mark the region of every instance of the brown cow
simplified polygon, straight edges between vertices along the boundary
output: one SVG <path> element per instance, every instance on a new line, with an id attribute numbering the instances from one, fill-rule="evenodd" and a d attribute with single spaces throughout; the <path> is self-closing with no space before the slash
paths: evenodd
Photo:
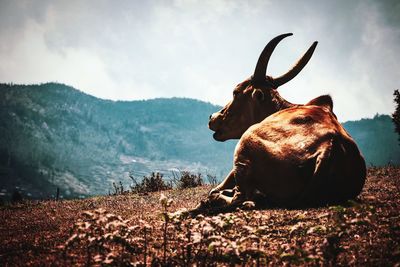
<path id="1" fill-rule="evenodd" d="M 294 78 L 308 62 L 314 52 L 317 42 L 315 42 L 294 66 L 285 74 L 276 78 L 265 76 L 269 59 L 277 44 L 284 38 L 293 34 L 289 33 L 278 36 L 271 40 L 261 53 L 253 76 L 236 86 L 233 92 L 233 99 L 220 111 L 210 116 L 209 128 L 215 132 L 213 138 L 218 141 L 240 138 L 234 153 L 233 168 L 225 180 L 211 191 L 207 203 L 214 205 L 236 205 L 261 195 L 271 203 L 282 206 L 292 206 L 334 203 L 357 197 L 364 185 L 366 174 L 365 161 L 354 141 L 338 121 L 332 110 L 333 106 L 331 97 L 327 95 L 316 98 L 304 105 L 295 105 L 282 98 L 278 93 L 277 88 Z"/>

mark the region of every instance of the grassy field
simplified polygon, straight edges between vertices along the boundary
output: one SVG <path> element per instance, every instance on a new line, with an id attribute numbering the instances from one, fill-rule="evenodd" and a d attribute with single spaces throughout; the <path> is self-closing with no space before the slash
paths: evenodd
<path id="1" fill-rule="evenodd" d="M 28 202 L 0 207 L 0 266 L 32 265 L 36 266 L 59 265 L 63 266 L 80 265 L 178 265 L 280 265 L 287 263 L 294 265 L 330 265 L 387 266 L 400 265 L 400 167 L 369 168 L 367 183 L 359 199 L 342 205 L 310 209 L 292 210 L 281 209 L 241 210 L 211 215 L 199 215 L 193 218 L 175 211 L 194 208 L 201 199 L 205 198 L 210 187 L 205 186 L 181 190 L 171 190 L 143 195 L 132 194 L 98 197 L 82 200 Z M 159 201 L 163 193 L 166 197 Z"/>

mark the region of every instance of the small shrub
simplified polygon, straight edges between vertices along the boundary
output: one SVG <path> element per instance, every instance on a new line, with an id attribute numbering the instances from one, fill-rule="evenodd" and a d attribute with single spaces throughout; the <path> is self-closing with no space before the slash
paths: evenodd
<path id="1" fill-rule="evenodd" d="M 209 184 L 212 186 L 216 186 L 218 183 L 218 181 L 215 175 L 207 174 L 208 185 Z"/>
<path id="2" fill-rule="evenodd" d="M 153 171 L 149 177 L 145 176 L 144 176 L 142 180 L 139 184 L 131 174 L 130 177 L 134 184 L 131 188 L 132 192 L 137 193 L 144 193 L 160 191 L 165 190 L 172 189 L 172 188 L 171 184 L 166 183 L 163 179 L 163 175 L 159 173 L 154 173 Z"/>
<path id="3" fill-rule="evenodd" d="M 110 190 L 109 193 L 109 195 L 117 195 L 121 195 L 129 193 L 129 191 L 128 190 L 124 190 L 124 189 L 123 185 L 121 181 L 119 181 L 119 185 L 118 185 L 114 182 L 113 181 L 113 186 L 114 192 L 111 194 Z"/>
<path id="4" fill-rule="evenodd" d="M 204 183 L 200 173 L 196 175 L 186 171 L 184 171 L 182 172 L 178 182 L 178 188 L 181 189 L 187 188 L 191 188 L 203 185 Z"/>

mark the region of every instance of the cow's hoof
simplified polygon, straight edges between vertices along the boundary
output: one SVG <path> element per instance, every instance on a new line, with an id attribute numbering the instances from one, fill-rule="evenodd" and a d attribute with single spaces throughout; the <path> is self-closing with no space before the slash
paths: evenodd
<path id="1" fill-rule="evenodd" d="M 210 208 L 210 206 L 209 201 L 205 200 L 201 200 L 199 204 L 193 209 L 188 212 L 189 216 L 193 217 L 204 212 Z"/>
<path id="2" fill-rule="evenodd" d="M 221 191 L 217 188 L 214 188 L 210 190 L 208 194 L 209 197 L 213 195 L 219 194 L 220 192 Z"/>
<path id="3" fill-rule="evenodd" d="M 251 210 L 255 209 L 256 205 L 255 202 L 251 201 L 246 201 L 242 203 L 241 209 L 246 210 Z"/>
<path id="4" fill-rule="evenodd" d="M 238 191 L 234 188 L 235 189 L 225 189 L 219 192 L 223 195 L 229 197 L 234 197 L 234 196 L 237 192 Z"/>

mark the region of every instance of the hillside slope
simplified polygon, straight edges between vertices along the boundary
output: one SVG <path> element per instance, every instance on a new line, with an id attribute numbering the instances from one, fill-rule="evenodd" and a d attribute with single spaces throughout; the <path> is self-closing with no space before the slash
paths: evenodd
<path id="1" fill-rule="evenodd" d="M 0 84 L 0 197 L 9 196 L 16 186 L 24 195 L 36 198 L 46 198 L 54 194 L 59 186 L 63 197 L 76 197 L 89 195 L 106 194 L 114 181 L 122 181 L 126 187 L 130 182 L 129 173 L 139 178 L 154 171 L 159 171 L 169 176 L 173 170 L 186 170 L 216 175 L 219 180 L 227 173 L 231 165 L 235 141 L 221 143 L 212 140 L 212 134 L 207 127 L 209 115 L 221 107 L 195 100 L 175 98 L 140 101 L 112 101 L 95 98 L 63 84 L 48 83 L 40 85 L 18 85 Z M 355 139 L 364 155 L 368 164 L 383 165 L 389 163 L 400 164 L 400 151 L 393 125 L 389 116 L 382 115 L 369 119 L 344 123 L 345 127 Z"/>
<path id="2" fill-rule="evenodd" d="M 234 143 L 219 143 L 214 141 L 211 134 L 207 128 L 208 116 L 219 108 L 210 104 L 190 99 L 158 99 L 145 101 L 117 102 L 98 99 L 61 84 L 48 83 L 48 84 L 27 86 L 19 85 L 0 85 L 0 155 L 2 182 L 1 186 L 8 191 L 14 186 L 20 186 L 32 195 L 45 197 L 50 193 L 54 193 L 56 187 L 60 187 L 64 193 L 71 196 L 107 193 L 113 181 L 129 182 L 128 173 L 132 172 L 137 178 L 153 171 L 160 171 L 167 174 L 176 169 L 213 174 L 219 176 L 227 171 L 230 165 Z"/>
<path id="3" fill-rule="evenodd" d="M 395 132 L 391 117 L 387 115 L 377 115 L 371 119 L 362 119 L 358 121 L 349 121 L 342 124 L 355 140 L 360 148 L 368 165 L 379 166 L 389 164 L 400 165 L 400 145 L 398 141 L 398 136 Z"/>

